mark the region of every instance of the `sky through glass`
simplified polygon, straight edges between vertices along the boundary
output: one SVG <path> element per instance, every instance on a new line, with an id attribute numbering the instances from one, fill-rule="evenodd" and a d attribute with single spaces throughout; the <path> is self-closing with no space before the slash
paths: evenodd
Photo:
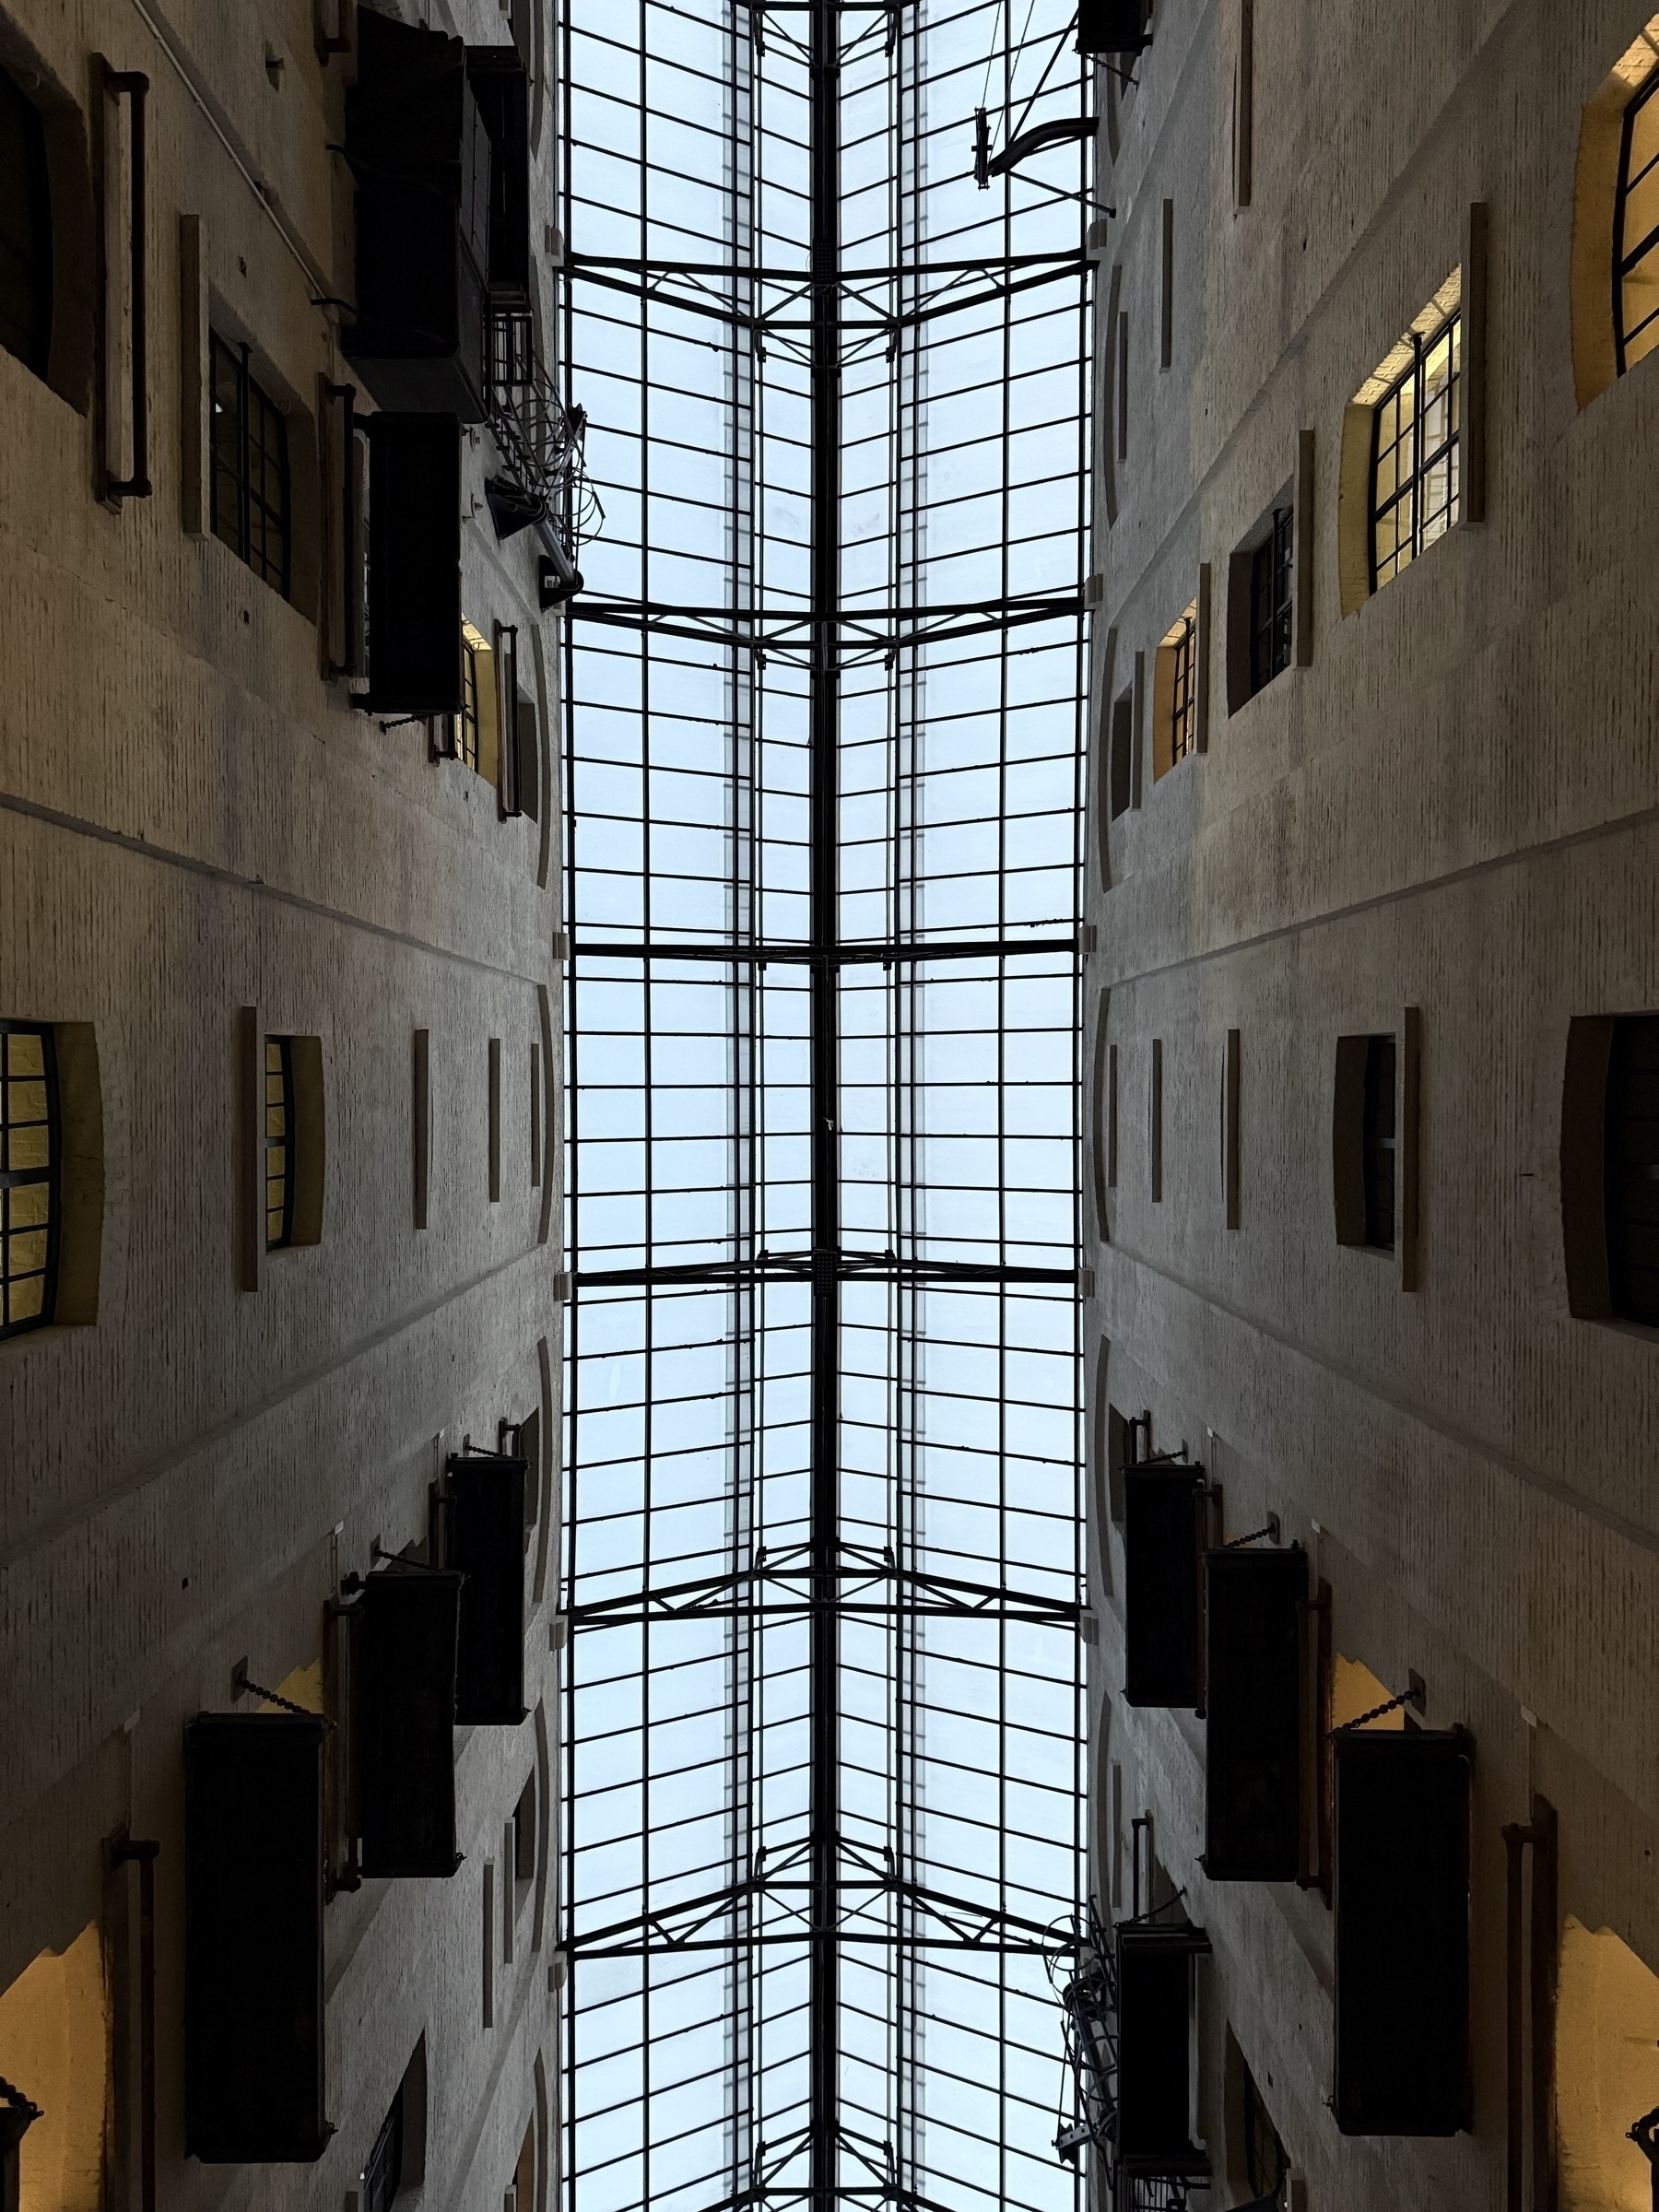
<path id="1" fill-rule="evenodd" d="M 1059 146 L 981 192 L 972 180 L 973 109 L 989 108 L 993 135 L 1084 110 L 1087 79 L 1053 0 L 1033 0 L 1022 32 L 997 6 L 750 9 L 720 0 L 571 0 L 564 34 L 567 277 L 561 349 L 606 522 L 567 627 L 568 1230 L 572 1275 L 566 1385 L 563 2184 L 571 2212 L 716 2208 L 823 2196 L 1071 2212 L 1077 2183 L 1053 2152 L 1062 2043 L 1039 1952 L 1081 1894 L 1084 1840 L 1077 1253 L 1078 784 L 1085 676 L 1088 316 L 1082 146 Z M 824 229 L 833 224 L 834 328 L 826 327 Z"/>

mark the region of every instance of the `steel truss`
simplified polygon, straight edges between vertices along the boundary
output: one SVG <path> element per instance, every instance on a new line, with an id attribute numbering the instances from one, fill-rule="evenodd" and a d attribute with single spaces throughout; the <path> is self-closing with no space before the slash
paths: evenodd
<path id="1" fill-rule="evenodd" d="M 871 935 L 843 918 L 842 762 L 850 685 L 885 670 L 900 702 L 919 698 L 942 650 L 1019 631 L 1083 656 L 1082 576 L 1016 589 L 956 597 L 924 589 L 920 526 L 893 516 L 890 589 L 851 598 L 845 591 L 844 382 L 853 371 L 890 364 L 912 445 L 921 411 L 923 344 L 951 316 L 982 316 L 1054 290 L 1079 317 L 1078 393 L 1087 373 L 1086 156 L 1070 132 L 1078 219 L 1075 244 L 1024 251 L 1006 221 L 1002 250 L 934 259 L 919 249 L 924 149 L 920 25 L 892 0 L 733 0 L 753 30 L 730 39 L 728 192 L 743 202 L 743 116 L 758 96 L 759 56 L 784 46 L 802 65 L 806 264 L 585 252 L 571 217 L 566 334 L 598 299 L 631 300 L 646 333 L 669 312 L 719 333 L 735 422 L 725 598 L 591 590 L 571 605 L 569 693 L 581 713 L 580 654 L 678 641 L 724 656 L 735 756 L 770 664 L 796 679 L 805 735 L 804 920 L 797 938 L 780 935 L 735 870 L 725 928 L 685 935 L 587 920 L 572 889 L 571 1418 L 581 1432 L 584 1331 L 642 1300 L 648 1348 L 653 1301 L 725 1300 L 732 1472 L 721 1565 L 682 1574 L 586 1564 L 584 1541 L 606 1559 L 605 1481 L 631 1495 L 626 1450 L 601 1475 L 573 1448 L 564 1613 L 571 1635 L 565 1953 L 571 1966 L 564 2125 L 570 2212 L 602 2154 L 582 2145 L 583 1976 L 706 1961 L 723 1973 L 724 2191 L 688 2183 L 684 2133 L 652 2138 L 636 2199 L 607 2182 L 609 2202 L 669 2203 L 688 2212 L 879 2204 L 959 2212 L 971 2199 L 933 2186 L 927 2128 L 945 2124 L 922 2085 L 930 1959 L 1041 1961 L 1067 1947 L 1080 1860 L 1081 1745 L 1070 1745 L 1071 1888 L 1053 1894 L 1061 1926 L 1007 1907 L 1006 1871 L 978 1898 L 927 1879 L 915 1783 L 887 1841 L 872 1845 L 848 1778 L 845 1636 L 872 1622 L 892 1639 L 888 1734 L 904 1773 L 920 1771 L 928 1725 L 921 1624 L 940 1624 L 1049 1637 L 1076 1710 L 1080 1552 L 1032 1577 L 942 1573 L 923 1546 L 912 1476 L 888 1541 L 863 1538 L 845 1519 L 845 1341 L 852 1300 L 880 1291 L 913 1366 L 928 1295 L 986 1294 L 1006 1335 L 1008 1300 L 1077 1294 L 1076 1212 L 1063 1265 L 1021 1253 L 1000 1180 L 994 1256 L 965 1257 L 913 1224 L 885 1241 L 844 1218 L 846 992 L 865 978 L 897 995 L 944 971 L 1006 994 L 1029 977 L 1059 976 L 1077 1022 L 1076 847 L 1065 912 L 990 931 L 930 925 L 894 839 L 892 924 Z M 659 979 L 690 975 L 731 1008 L 733 1192 L 727 1250 L 660 1257 L 666 1203 L 648 1194 L 641 1251 L 606 1265 L 583 1241 L 582 994 L 585 984 L 636 988 L 648 1006 Z M 580 1874 L 587 1746 L 603 1746 L 581 1702 L 619 1678 L 595 1655 L 634 1638 L 644 1671 L 721 1665 L 728 1878 L 700 1888 L 666 1881 L 663 1900 L 611 1918 L 588 1902 Z M 794 594 L 757 579 L 746 535 L 745 471 L 753 469 L 744 361 L 800 372 L 806 426 L 806 582 Z M 759 994 L 786 986 L 804 1008 L 806 1226 L 769 1236 L 748 1188 L 766 1134 L 754 1121 L 755 1068 L 768 1045 Z M 761 1369 L 767 1300 L 787 1300 L 791 1331 L 806 1337 L 806 1507 L 794 1541 L 755 1541 L 757 1478 L 741 1470 L 766 1444 L 744 1430 Z M 900 182 L 888 260 L 843 239 L 843 76 L 874 50 L 891 57 Z M 804 1683 L 804 1816 L 773 1843 L 758 1807 L 769 1639 L 790 1637 L 788 1678 Z M 892 2123 L 874 2128 L 847 2088 L 848 1977 L 866 1955 L 888 1961 Z M 801 2065 L 789 2125 L 769 2118 L 763 1983 L 800 1963 Z M 566 772 L 573 877 L 584 835 L 574 739 Z M 893 1464 L 910 1465 L 921 1439 L 890 1409 L 885 1424 Z M 896 1053 L 918 1064 L 922 1051 L 894 995 L 888 1017 Z M 1006 2141 L 993 2152 L 996 2202 L 1032 2203 L 1009 2179 Z M 734 838 L 759 835 L 734 773 Z M 655 1837 L 644 1814 L 637 1851 L 646 1899 Z M 647 1527 L 653 1441 L 667 1424 L 646 1402 Z M 1041 2204 L 1075 2204 L 1071 2176 L 1061 2176 Z M 668 1634 L 688 1638 L 687 1657 L 655 1658 Z M 1005 324 L 999 422 L 1013 371 Z M 641 2000 L 647 2045 L 653 1982 Z M 970 170 L 967 131 L 952 157 Z"/>

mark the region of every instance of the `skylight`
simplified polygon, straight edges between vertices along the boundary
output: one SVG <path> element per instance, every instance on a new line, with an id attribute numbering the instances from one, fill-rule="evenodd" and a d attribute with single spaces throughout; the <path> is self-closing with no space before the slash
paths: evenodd
<path id="1" fill-rule="evenodd" d="M 1089 279 L 1083 249 L 1088 149 L 1074 138 L 975 188 L 974 110 L 989 109 L 993 148 L 1038 122 L 1085 112 L 1088 85 L 1056 0 L 1032 0 L 1021 34 L 1000 7 L 572 0 L 567 13 L 565 374 L 591 418 L 587 458 L 606 518 L 567 624 L 568 1219 L 572 1279 L 566 1389 L 563 2184 L 571 2212 L 861 2201 L 1071 2212 L 1078 2182 L 1053 2149 L 1064 2046 L 1041 1955 L 1082 1896 L 1085 1846 L 1077 1304 L 1078 789 L 1084 698 Z"/>

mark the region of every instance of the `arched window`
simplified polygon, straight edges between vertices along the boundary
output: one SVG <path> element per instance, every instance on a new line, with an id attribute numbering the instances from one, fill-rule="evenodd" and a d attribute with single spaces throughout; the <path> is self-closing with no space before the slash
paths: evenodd
<path id="1" fill-rule="evenodd" d="M 49 1027 L 0 1020 L 0 1338 L 49 1323 L 53 1319 L 60 1218 L 60 1128 L 53 1034 Z"/>
<path id="2" fill-rule="evenodd" d="M 52 335 L 53 266 L 51 206 L 44 131 L 41 113 L 8 73 L 0 68 L 0 343 L 41 379 L 47 375 Z"/>
<path id="3" fill-rule="evenodd" d="M 1659 104 L 1653 96 L 1659 91 L 1659 73 L 1650 74 L 1624 109 L 1614 221 L 1613 260 L 1615 357 L 1618 373 L 1622 374 L 1659 344 Z"/>
<path id="4" fill-rule="evenodd" d="M 1614 65 L 1583 112 L 1576 171 L 1571 270 L 1572 337 L 1576 394 L 1583 407 L 1659 347 L 1659 16 L 1654 17 Z"/>

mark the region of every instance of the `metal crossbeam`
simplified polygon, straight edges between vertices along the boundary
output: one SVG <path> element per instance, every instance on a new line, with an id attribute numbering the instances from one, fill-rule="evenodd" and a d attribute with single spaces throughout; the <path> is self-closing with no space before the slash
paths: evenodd
<path id="1" fill-rule="evenodd" d="M 816 1563 L 807 1547 L 797 1547 L 791 1553 L 759 1559 L 740 1572 L 698 1578 L 576 1605 L 567 1615 L 571 1633 L 592 1627 L 614 1627 L 668 1618 L 783 1618 L 810 1611 L 821 1595 L 812 1581 Z M 1074 1627 L 1082 1614 L 1078 1601 L 918 1571 L 866 1549 L 842 1543 L 838 1571 L 851 1586 L 889 1585 L 894 1594 L 882 1598 L 849 1594 L 845 1587 L 835 1600 L 840 1612 L 878 1615 L 900 1612 L 949 1618 L 1015 1619 Z M 770 1602 L 748 1594 L 766 1587 L 785 1594 Z"/>

